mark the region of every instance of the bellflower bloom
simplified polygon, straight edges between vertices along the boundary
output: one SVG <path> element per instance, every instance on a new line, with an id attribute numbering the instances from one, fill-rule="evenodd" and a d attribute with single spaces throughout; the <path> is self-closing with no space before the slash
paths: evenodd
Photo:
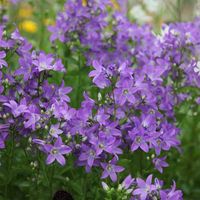
<path id="1" fill-rule="evenodd" d="M 156 169 L 161 173 L 163 173 L 163 167 L 168 167 L 169 166 L 167 162 L 165 162 L 166 158 L 167 157 L 164 157 L 160 158 L 154 158 L 153 161 L 154 164 Z"/>
<path id="2" fill-rule="evenodd" d="M 56 160 L 62 165 L 65 165 L 66 162 L 64 156 L 62 156 L 68 154 L 73 150 L 68 146 L 63 144 L 61 137 L 58 137 L 55 143 L 54 144 L 54 145 L 49 144 L 45 144 L 44 147 L 44 148 L 48 154 L 46 161 L 47 164 L 51 164 L 52 163 Z"/>
<path id="3" fill-rule="evenodd" d="M 126 190 L 128 190 L 130 186 L 134 183 L 134 179 L 130 176 L 132 175 L 128 175 L 124 180 L 121 185 L 122 185 L 122 189 L 123 188 Z"/>
<path id="4" fill-rule="evenodd" d="M 149 193 L 150 193 L 156 189 L 155 185 L 152 184 L 152 175 L 149 175 L 146 180 L 147 181 L 141 180 L 143 179 L 137 178 L 136 180 L 138 187 L 138 188 L 133 191 L 134 196 L 135 195 L 139 195 L 141 200 L 146 200 L 147 197 Z"/>
<path id="5" fill-rule="evenodd" d="M 117 174 L 115 174 L 121 172 L 125 169 L 123 167 L 115 165 L 117 160 L 114 158 L 108 163 L 101 163 L 101 165 L 104 170 L 101 177 L 103 179 L 108 177 L 109 176 L 113 182 L 116 182 L 117 180 Z"/>
<path id="6" fill-rule="evenodd" d="M 110 86 L 110 82 L 107 77 L 105 68 L 101 65 L 100 64 L 98 61 L 93 61 L 93 67 L 96 69 L 94 70 L 89 73 L 89 77 L 94 77 L 93 80 L 94 83 L 100 88 L 104 88 L 108 86 L 109 84 Z"/>
<path id="7" fill-rule="evenodd" d="M 79 160 L 83 162 L 84 161 L 86 161 L 87 165 L 86 168 L 88 172 L 89 170 L 93 165 L 96 158 L 97 160 L 98 156 L 98 155 L 95 149 L 93 149 L 85 145 L 83 145 L 82 148 L 82 152 L 79 157 Z"/>
<path id="8" fill-rule="evenodd" d="M 3 66 L 7 67 L 8 65 L 4 59 L 6 57 L 6 53 L 4 51 L 0 51 L 0 69 L 4 67 Z"/>
<path id="9" fill-rule="evenodd" d="M 27 112 L 27 108 L 26 105 L 20 105 L 22 104 L 18 105 L 14 100 L 10 100 L 9 103 L 4 103 L 3 105 L 7 106 L 8 107 L 12 110 L 12 113 L 14 117 L 17 117 L 23 113 Z"/>
<path id="10" fill-rule="evenodd" d="M 59 124 L 55 124 L 57 125 L 51 125 L 51 127 L 49 131 L 49 134 L 56 138 L 58 138 L 60 134 L 64 133 L 63 132 L 60 128 L 59 130 Z"/>
<path id="11" fill-rule="evenodd" d="M 53 67 L 52 63 L 54 59 L 53 59 L 51 55 L 46 55 L 42 52 L 41 52 L 38 57 L 38 60 L 36 60 L 32 63 L 36 64 L 34 65 L 38 67 L 39 72 L 40 72 L 44 70 L 49 70 L 53 69 Z"/>
<path id="12" fill-rule="evenodd" d="M 143 150 L 144 152 L 148 152 L 149 150 L 148 140 L 147 136 L 145 136 L 141 131 L 141 134 L 135 133 L 134 130 L 129 132 L 130 137 L 133 141 L 132 145 L 131 146 L 131 150 L 134 151 L 138 149 L 139 148 Z"/>

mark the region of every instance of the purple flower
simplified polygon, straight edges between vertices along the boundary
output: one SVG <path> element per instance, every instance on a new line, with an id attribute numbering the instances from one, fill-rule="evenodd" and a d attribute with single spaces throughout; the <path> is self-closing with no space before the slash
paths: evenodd
<path id="1" fill-rule="evenodd" d="M 14 4 L 16 4 L 21 2 L 23 0 L 9 0 Z"/>
<path id="2" fill-rule="evenodd" d="M 39 72 L 46 70 L 50 70 L 54 68 L 53 67 L 52 63 L 54 59 L 53 59 L 51 55 L 47 55 L 42 52 L 39 54 L 39 55 L 37 60 L 33 61 L 34 65 L 38 67 Z"/>
<path id="3" fill-rule="evenodd" d="M 50 39 L 51 42 L 56 41 L 54 40 L 58 39 L 62 42 L 66 41 L 65 40 L 65 38 L 64 31 L 59 27 L 57 26 L 59 25 L 57 21 L 57 23 L 56 26 L 52 26 L 48 27 L 48 30 L 52 33 Z"/>
<path id="4" fill-rule="evenodd" d="M 57 125 L 51 125 L 51 127 L 49 131 L 49 134 L 54 137 L 57 138 L 58 138 L 59 135 L 63 133 L 64 132 L 60 129 L 59 128 L 59 124 L 55 124 Z"/>
<path id="5" fill-rule="evenodd" d="M 163 167 L 168 167 L 169 166 L 167 162 L 165 162 L 166 158 L 167 157 L 164 157 L 160 158 L 154 158 L 153 161 L 154 164 L 156 169 L 161 173 L 163 173 Z"/>
<path id="6" fill-rule="evenodd" d="M 144 152 L 148 152 L 149 151 L 149 147 L 147 142 L 148 140 L 147 136 L 145 136 L 143 132 L 142 133 L 142 129 L 140 133 L 139 130 L 138 131 L 139 133 L 135 132 L 135 130 L 131 130 L 133 131 L 129 131 L 129 135 L 133 142 L 132 143 L 131 147 L 131 151 L 134 151 L 138 149 L 139 148 L 143 150 Z"/>
<path id="7" fill-rule="evenodd" d="M 94 83 L 100 88 L 104 88 L 108 86 L 109 84 L 110 86 L 110 82 L 107 77 L 105 68 L 101 65 L 100 64 L 98 61 L 93 61 L 93 67 L 96 69 L 94 70 L 89 73 L 89 77 L 94 77 L 93 80 Z"/>
<path id="8" fill-rule="evenodd" d="M 18 105 L 14 100 L 10 100 L 9 103 L 4 103 L 3 105 L 7 106 L 7 107 L 11 108 L 12 113 L 14 117 L 17 117 L 23 113 L 27 112 L 27 106 L 25 105 L 20 105 L 22 104 Z"/>
<path id="9" fill-rule="evenodd" d="M 45 54 L 44 52 L 40 52 L 39 56 L 34 60 L 33 59 L 33 64 L 37 67 L 39 72 L 46 70 L 62 71 L 63 73 L 65 70 L 65 69 L 60 59 L 56 60 L 55 60 L 51 54 Z"/>
<path id="10" fill-rule="evenodd" d="M 56 118 L 60 119 L 62 118 L 66 120 L 70 120 L 74 115 L 75 114 L 75 110 L 74 109 L 69 107 L 66 102 L 62 101 L 57 101 L 53 104 L 52 105 L 52 109 L 53 113 Z"/>
<path id="11" fill-rule="evenodd" d="M 99 123 L 101 125 L 105 125 L 107 118 L 108 120 L 110 116 L 107 114 L 106 114 L 104 109 L 102 108 L 101 107 L 98 111 L 97 116 L 96 114 L 96 119 Z"/>
<path id="12" fill-rule="evenodd" d="M 61 59 L 57 59 L 53 65 L 53 67 L 52 68 L 56 71 L 65 72 L 66 71 L 64 65 L 62 64 L 62 60 Z"/>
<path id="13" fill-rule="evenodd" d="M 115 174 L 121 172 L 125 169 L 123 167 L 115 165 L 117 160 L 115 159 L 117 158 L 113 158 L 109 163 L 101 163 L 101 165 L 104 170 L 101 177 L 103 179 L 108 177 L 109 176 L 113 182 L 116 182 L 117 180 L 117 174 Z"/>
<path id="14" fill-rule="evenodd" d="M 2 59 L 6 57 L 6 53 L 4 51 L 0 51 L 0 69 L 4 67 L 3 66 L 7 67 L 8 65 L 5 60 Z"/>
<path id="15" fill-rule="evenodd" d="M 126 102 L 135 103 L 136 100 L 134 95 L 135 89 L 132 85 L 132 81 L 131 80 L 123 79 L 124 80 L 120 80 L 120 81 L 117 85 L 117 87 L 114 92 L 114 95 L 117 103 L 121 104 L 119 105 L 124 105 Z"/>
<path id="16" fill-rule="evenodd" d="M 58 137 L 54 145 L 49 144 L 45 144 L 44 146 L 44 150 L 45 149 L 48 154 L 49 152 L 48 158 L 47 156 L 46 162 L 47 164 L 51 164 L 52 163 L 56 160 L 62 165 L 65 165 L 66 162 L 64 156 L 62 155 L 68 154 L 72 151 L 71 147 L 68 146 L 63 144 L 61 137 Z"/>
<path id="17" fill-rule="evenodd" d="M 130 176 L 132 175 L 128 175 L 124 180 L 122 183 L 122 188 L 125 188 L 123 189 L 128 190 L 128 188 L 130 188 L 134 182 L 134 179 Z"/>
<path id="18" fill-rule="evenodd" d="M 122 154 L 122 150 L 118 147 L 121 143 L 121 141 L 120 140 L 116 140 L 116 138 L 112 137 L 105 137 L 105 135 L 101 134 L 101 131 L 98 138 L 94 137 L 91 138 L 90 143 L 94 145 L 94 149 L 95 148 L 98 155 L 102 153 L 103 151 L 108 152 L 108 153 L 117 155 L 118 154 Z"/>
<path id="19" fill-rule="evenodd" d="M 104 128 L 103 131 L 103 132 L 106 136 L 106 137 L 110 138 L 108 137 L 112 137 L 116 136 L 121 137 L 121 130 L 120 130 L 117 128 L 118 124 L 118 122 L 116 121 L 111 123 L 106 123 Z"/>
<path id="20" fill-rule="evenodd" d="M 150 193 L 156 189 L 155 185 L 152 184 L 152 175 L 149 175 L 146 180 L 146 181 L 143 180 L 139 178 L 136 179 L 137 185 L 138 188 L 133 191 L 134 196 L 135 195 L 139 195 L 141 200 L 146 200 L 147 197 L 149 193 Z"/>
<path id="21" fill-rule="evenodd" d="M 172 186 L 171 190 L 162 190 L 160 191 L 160 195 L 161 199 L 166 200 L 183 200 L 183 195 L 181 191 L 180 190 L 176 190 L 176 184 L 177 183 L 173 182 L 173 186 Z"/>
<path id="22" fill-rule="evenodd" d="M 32 130 L 35 130 L 36 123 L 40 120 L 41 117 L 37 108 L 36 105 L 30 105 L 28 108 L 27 112 L 26 112 L 24 117 L 25 119 L 24 124 L 25 128 L 32 128 Z"/>
<path id="23" fill-rule="evenodd" d="M 79 159 L 81 162 L 86 161 L 86 171 L 89 171 L 92 166 L 93 166 L 95 159 L 99 158 L 98 157 L 98 155 L 95 150 L 95 149 L 89 147 L 85 145 L 83 145 L 82 148 L 81 153 L 79 157 Z"/>
<path id="24" fill-rule="evenodd" d="M 59 98 L 61 101 L 70 102 L 70 98 L 66 95 L 72 91 L 72 88 L 70 87 L 66 87 L 64 86 L 64 82 L 62 82 L 62 84 L 58 89 L 58 94 Z"/>
<path id="25" fill-rule="evenodd" d="M 9 128 L 11 126 L 8 124 L 0 124 L 0 149 L 5 148 L 5 140 L 9 132 Z"/>

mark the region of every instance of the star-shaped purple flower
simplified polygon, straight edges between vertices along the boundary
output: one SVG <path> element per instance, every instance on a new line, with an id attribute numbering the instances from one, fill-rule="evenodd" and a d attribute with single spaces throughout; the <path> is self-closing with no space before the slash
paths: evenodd
<path id="1" fill-rule="evenodd" d="M 133 191 L 134 196 L 135 195 L 139 195 L 141 200 L 146 200 L 148 194 L 154 190 L 156 189 L 155 185 L 152 184 L 152 175 L 149 175 L 146 180 L 147 181 L 142 180 L 141 178 L 137 178 L 136 180 L 138 188 Z"/>
<path id="2" fill-rule="evenodd" d="M 59 135 L 63 133 L 64 132 L 60 129 L 59 128 L 59 124 L 55 124 L 57 125 L 51 125 L 51 127 L 49 131 L 49 134 L 54 137 L 57 138 L 58 138 Z"/>
<path id="3" fill-rule="evenodd" d="M 56 160 L 62 165 L 65 165 L 66 161 L 63 155 L 68 154 L 72 151 L 71 147 L 68 146 L 63 144 L 61 137 L 58 137 L 54 145 L 49 144 L 45 144 L 44 147 L 44 148 L 49 155 L 47 157 L 46 162 L 48 165 L 52 163 Z"/>
<path id="4" fill-rule="evenodd" d="M 101 177 L 103 179 L 108 177 L 109 176 L 113 182 L 116 182 L 117 180 L 117 175 L 116 173 L 122 172 L 124 169 L 124 167 L 119 166 L 115 165 L 117 161 L 115 157 L 108 163 L 101 163 L 101 165 L 104 170 Z"/>
<path id="5" fill-rule="evenodd" d="M 25 105 L 21 105 L 23 104 L 18 105 L 14 100 L 10 100 L 9 103 L 4 103 L 3 105 L 7 106 L 7 107 L 11 108 L 13 116 L 16 117 L 17 117 L 23 113 L 25 113 L 27 110 L 27 106 Z"/>

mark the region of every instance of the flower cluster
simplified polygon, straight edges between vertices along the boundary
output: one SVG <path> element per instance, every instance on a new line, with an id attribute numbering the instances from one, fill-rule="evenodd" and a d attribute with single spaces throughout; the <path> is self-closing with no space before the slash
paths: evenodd
<path id="1" fill-rule="evenodd" d="M 117 190 L 113 189 L 115 188 L 111 188 L 104 182 L 102 182 L 102 185 L 107 194 L 107 196 L 112 195 L 112 193 L 116 193 L 118 198 L 119 197 L 123 200 L 125 200 L 130 197 L 131 200 L 137 199 L 146 200 L 154 199 L 171 200 L 178 200 L 182 199 L 182 193 L 180 190 L 176 190 L 176 185 L 174 181 L 172 188 L 171 186 L 171 189 L 163 189 L 163 182 L 159 180 L 156 178 L 153 183 L 152 178 L 154 177 L 150 174 L 145 181 L 139 178 L 136 179 L 136 180 L 131 177 L 131 175 L 128 175 L 123 181 L 120 185 L 119 183 Z M 131 192 L 132 194 L 131 198 L 130 196 Z"/>
<path id="2" fill-rule="evenodd" d="M 73 55 L 77 57 L 77 49 L 82 47 L 85 64 L 92 68 L 88 75 L 98 90 L 97 98 L 92 98 L 91 91 L 85 91 L 83 100 L 80 107 L 76 109 L 70 106 L 70 99 L 68 95 L 73 89 L 66 86 L 64 80 L 61 80 L 59 85 L 49 82 L 55 71 L 65 74 L 65 68 L 57 56 L 40 51 L 35 51 L 25 38 L 21 37 L 17 29 L 10 35 L 5 34 L 4 27 L 0 26 L 0 144 L 0 148 L 5 148 L 5 141 L 14 133 L 16 138 L 25 137 L 31 138 L 33 148 L 37 148 L 46 154 L 46 164 L 57 162 L 62 165 L 66 164 L 66 156 L 72 154 L 75 159 L 76 166 L 85 166 L 86 172 L 90 172 L 95 168 L 101 169 L 101 178 L 117 182 L 122 172 L 128 171 L 128 167 L 120 161 L 127 160 L 131 161 L 136 154 L 148 155 L 156 155 L 152 160 L 151 166 L 163 174 L 163 168 L 168 167 L 167 158 L 167 152 L 173 148 L 180 149 L 179 130 L 176 126 L 176 121 L 174 109 L 179 103 L 187 99 L 189 95 L 185 89 L 189 86 L 198 88 L 200 83 L 200 62 L 198 56 L 199 44 L 199 22 L 170 24 L 163 26 L 161 34 L 156 35 L 148 25 L 140 26 L 131 23 L 122 13 L 110 11 L 110 0 L 99 1 L 95 0 L 81 1 L 68 0 L 65 6 L 65 11 L 58 14 L 55 26 L 48 27 L 51 33 L 51 41 L 55 44 L 57 39 L 69 47 Z M 152 183 L 152 174 L 145 181 L 140 178 L 133 179 L 130 175 L 120 184 L 120 190 L 132 199 L 149 200 L 147 199 L 182 200 L 182 192 L 176 189 L 175 182 L 171 189 L 163 189 L 163 183 L 157 179 Z M 18 60 L 19 67 L 11 67 L 9 60 L 10 55 Z M 104 190 L 108 190 L 109 186 L 103 181 Z M 138 172 L 141 178 L 144 174 Z"/>
<path id="3" fill-rule="evenodd" d="M 60 134 L 58 123 L 54 126 L 51 122 L 55 119 L 69 119 L 72 114 L 73 116 L 73 109 L 68 106 L 69 98 L 67 94 L 71 91 L 71 87 L 65 87 L 63 82 L 60 86 L 53 84 L 49 84 L 47 80 L 52 74 L 53 71 L 65 72 L 65 69 L 60 59 L 55 58 L 55 56 L 41 52 L 32 51 L 32 46 L 27 41 L 27 40 L 20 36 L 18 29 L 9 36 L 4 35 L 3 28 L 2 26 L 0 29 L 1 64 L 0 79 L 1 83 L 0 90 L 0 102 L 1 108 L 0 112 L 1 118 L 1 147 L 4 147 L 4 143 L 8 136 L 8 128 L 14 131 L 17 137 L 24 136 L 26 137 L 31 135 L 34 139 L 34 135 L 37 134 L 38 130 L 46 129 L 51 126 L 49 133 L 52 137 L 52 139 Z M 19 64 L 18 68 L 11 68 L 9 64 L 5 60 L 8 56 L 17 57 Z M 62 142 L 60 137 L 55 145 L 63 143 Z M 67 150 L 62 148 L 62 153 Z M 45 149 L 51 149 L 50 145 Z"/>

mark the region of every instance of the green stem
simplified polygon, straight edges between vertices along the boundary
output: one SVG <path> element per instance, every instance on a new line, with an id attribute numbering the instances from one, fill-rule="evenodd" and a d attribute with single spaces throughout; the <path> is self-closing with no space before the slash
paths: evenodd
<path id="1" fill-rule="evenodd" d="M 53 186 L 54 174 L 55 168 L 55 164 L 53 164 L 51 172 L 50 183 L 50 187 L 51 199 L 53 195 Z"/>
<path id="2" fill-rule="evenodd" d="M 15 132 L 11 131 L 11 145 L 9 149 L 8 161 L 7 174 L 7 178 L 8 176 L 5 186 L 5 196 L 7 200 L 8 198 L 8 186 L 12 178 L 11 170 L 12 168 L 13 159 L 13 155 L 14 151 L 13 152 L 14 148 L 14 133 Z"/>
<path id="3" fill-rule="evenodd" d="M 52 186 L 48 176 L 47 169 L 47 168 L 43 159 L 41 157 L 39 152 L 39 159 L 40 165 L 42 168 L 43 173 L 48 185 L 50 192 L 52 190 Z M 51 193 L 50 193 L 51 198 L 50 196 L 51 199 L 52 195 Z"/>
<path id="4" fill-rule="evenodd" d="M 77 107 L 77 109 L 80 103 L 80 94 L 81 90 L 80 92 L 81 77 L 81 63 L 82 65 L 81 60 L 81 54 L 79 51 L 78 56 L 78 81 L 77 92 L 76 97 Z"/>
<path id="5" fill-rule="evenodd" d="M 177 16 L 178 14 L 177 18 L 179 22 L 180 21 L 181 23 L 182 19 L 182 0 L 177 0 Z"/>
<path id="6" fill-rule="evenodd" d="M 143 153 L 144 152 L 140 151 L 140 159 L 139 160 L 140 164 L 139 162 L 140 168 L 140 175 L 143 176 Z"/>

